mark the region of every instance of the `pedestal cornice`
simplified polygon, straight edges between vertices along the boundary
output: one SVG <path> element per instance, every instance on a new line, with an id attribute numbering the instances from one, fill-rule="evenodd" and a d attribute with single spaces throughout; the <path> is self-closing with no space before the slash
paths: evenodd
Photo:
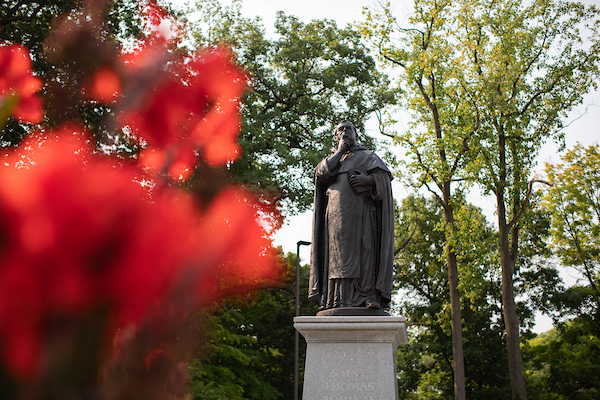
<path id="1" fill-rule="evenodd" d="M 405 318 L 397 316 L 300 316 L 294 318 L 294 326 L 304 337 L 307 343 L 312 342 L 325 342 L 336 343 L 351 342 L 374 343 L 391 342 L 396 347 L 400 344 L 407 343 Z"/>

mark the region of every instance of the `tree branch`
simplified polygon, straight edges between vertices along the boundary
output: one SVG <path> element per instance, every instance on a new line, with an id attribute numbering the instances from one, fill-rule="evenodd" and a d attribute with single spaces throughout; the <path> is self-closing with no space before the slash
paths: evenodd
<path id="1" fill-rule="evenodd" d="M 375 110 L 374 112 L 378 122 L 379 133 L 387 137 L 394 139 L 396 137 L 392 134 L 388 134 L 390 133 L 385 132 L 385 126 L 383 122 L 383 117 L 381 113 L 381 110 Z"/>
<path id="2" fill-rule="evenodd" d="M 509 230 L 515 224 L 522 215 L 526 209 L 528 205 L 531 196 L 533 183 L 541 183 L 545 184 L 549 186 L 553 186 L 553 184 L 547 181 L 539 179 L 534 179 L 529 182 L 528 189 L 526 196 L 526 197 L 522 206 L 518 213 L 517 213 L 509 223 L 508 226 Z"/>
<path id="3" fill-rule="evenodd" d="M 416 219 L 417 221 L 416 214 L 416 210 L 415 212 L 415 217 L 414 219 L 415 221 L 413 229 L 410 235 L 404 243 L 396 248 L 394 252 L 394 256 L 397 256 L 400 252 L 401 250 L 406 248 L 407 246 L 411 241 L 417 229 Z"/>
<path id="4" fill-rule="evenodd" d="M 438 187 L 441 192 L 442 189 L 442 185 L 438 182 L 437 182 L 436 178 L 423 161 L 421 157 L 421 155 L 416 146 L 409 142 L 405 142 L 411 146 L 417 157 L 417 160 L 422 169 L 425 170 L 426 175 L 431 179 L 434 184 Z M 427 186 L 425 181 L 421 183 Z"/>

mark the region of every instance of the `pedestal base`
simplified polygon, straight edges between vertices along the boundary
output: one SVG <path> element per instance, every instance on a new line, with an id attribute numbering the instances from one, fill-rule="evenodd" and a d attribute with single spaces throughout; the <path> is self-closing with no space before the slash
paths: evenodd
<path id="1" fill-rule="evenodd" d="M 407 342 L 404 317 L 378 316 L 302 316 L 294 318 L 294 326 L 306 339 L 307 349 L 302 400 L 389 400 L 398 399 L 396 368 L 396 351 L 399 344 Z"/>

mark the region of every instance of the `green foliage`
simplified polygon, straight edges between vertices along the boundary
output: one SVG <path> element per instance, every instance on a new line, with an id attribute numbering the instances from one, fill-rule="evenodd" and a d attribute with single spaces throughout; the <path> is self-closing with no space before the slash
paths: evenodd
<path id="1" fill-rule="evenodd" d="M 401 313 L 414 325 L 410 328 L 412 337 L 408 344 L 401 346 L 398 357 L 400 391 L 407 399 L 452 398 L 452 351 L 447 276 L 444 252 L 445 233 L 442 210 L 436 200 L 410 196 L 404 200 L 398 211 L 398 249 L 397 253 L 398 273 L 396 279 L 401 295 Z M 510 392 L 507 386 L 505 344 L 501 315 L 500 296 L 493 231 L 477 208 L 463 202 L 457 202 L 457 231 L 454 240 L 463 255 L 459 259 L 459 281 L 463 291 L 462 318 L 467 397 L 503 399 Z"/>
<path id="2" fill-rule="evenodd" d="M 470 89 L 484 118 L 482 126 L 478 132 L 479 162 L 472 165 L 472 171 L 478 182 L 508 205 L 508 210 L 514 218 L 523 204 L 532 169 L 540 146 L 548 136 L 562 139 L 565 116 L 570 109 L 582 101 L 583 95 L 597 85 L 600 45 L 598 30 L 600 26 L 599 11 L 594 7 L 585 7 L 579 3 L 545 0 L 526 2 L 508 0 L 499 2 L 491 1 L 461 2 L 458 16 L 461 29 L 457 31 L 466 68 L 470 71 Z"/>
<path id="3" fill-rule="evenodd" d="M 397 256 L 398 270 L 396 281 L 400 291 L 400 311 L 413 324 L 409 343 L 400 347 L 398 358 L 400 391 L 407 399 L 452 398 L 452 358 L 449 302 L 444 252 L 444 238 L 447 233 L 444 227 L 442 209 L 435 200 L 411 196 L 405 199 L 397 211 Z M 459 285 L 463 299 L 461 312 L 462 320 L 467 398 L 511 398 L 507 372 L 506 342 L 501 300 L 496 233 L 489 225 L 479 209 L 458 200 L 455 204 L 457 219 L 452 241 L 459 255 Z M 565 291 L 556 269 L 548 260 L 552 255 L 545 245 L 549 229 L 549 219 L 537 205 L 540 199 L 534 198 L 533 205 L 524 217 L 522 240 L 515 289 L 518 296 L 517 309 L 522 329 L 532 326 L 535 311 L 560 312 L 555 304 L 566 301 L 568 295 L 574 303 L 578 299 L 573 288 Z M 535 373 L 527 374 L 528 387 L 537 385 Z"/>
<path id="4" fill-rule="evenodd" d="M 567 322 L 556 328 L 529 341 L 524 348 L 524 358 L 529 360 L 525 367 L 529 385 L 528 391 L 531 399 L 571 399 L 578 400 L 597 399 L 600 395 L 600 338 L 597 324 L 591 323 L 590 319 L 581 317 Z"/>
<path id="5" fill-rule="evenodd" d="M 546 165 L 546 172 L 553 185 L 548 191 L 544 200 L 544 206 L 552 217 L 551 221 L 552 247 L 563 265 L 575 268 L 587 281 L 587 288 L 572 288 L 570 296 L 565 296 L 564 300 L 574 305 L 573 310 L 576 310 L 583 305 L 587 312 L 597 314 L 600 310 L 600 292 L 598 288 L 600 284 L 600 148 L 597 144 L 586 148 L 578 144 L 573 149 L 566 152 L 562 159 L 562 163 Z M 581 298 L 573 303 L 573 298 Z"/>
<path id="6" fill-rule="evenodd" d="M 473 301 L 483 301 L 479 297 L 486 294 L 486 287 L 498 273 L 498 256 L 496 248 L 496 235 L 492 231 L 481 209 L 470 204 L 464 204 L 460 198 L 456 213 L 456 229 L 446 233 L 458 257 L 460 279 L 458 288 L 464 295 L 465 299 Z"/>
<path id="7" fill-rule="evenodd" d="M 410 16 L 410 27 L 403 28 L 393 14 L 389 2 L 382 5 L 382 9 L 375 11 L 365 10 L 366 21 L 360 25 L 361 33 L 372 42 L 385 66 L 400 67 L 402 87 L 404 91 L 403 107 L 411 112 L 412 118 L 408 131 L 394 134 L 395 141 L 406 148 L 411 161 L 406 167 L 409 173 L 407 178 L 416 186 L 433 183 L 440 192 L 463 174 L 462 168 L 472 155 L 469 149 L 469 143 L 480 122 L 479 114 L 469 91 L 465 90 L 466 72 L 456 43 L 451 40 L 456 24 L 452 21 L 453 1 L 427 1 L 415 1 L 414 11 Z"/>
<path id="8" fill-rule="evenodd" d="M 242 310 L 232 306 L 225 308 L 215 316 L 205 317 L 203 321 L 203 329 L 207 329 L 209 343 L 203 350 L 209 354 L 209 358 L 203 362 L 199 359 L 194 359 L 190 367 L 192 374 L 190 385 L 193 399 L 278 399 L 282 394 L 264 378 L 277 371 L 270 370 L 276 356 L 273 350 L 261 348 L 257 337 L 247 332 L 242 320 Z"/>
<path id="9" fill-rule="evenodd" d="M 294 347 L 294 331 L 292 320 L 295 313 L 295 296 L 292 287 L 295 277 L 295 255 L 288 254 L 287 260 L 290 270 L 287 281 L 289 285 L 288 290 L 265 290 L 255 293 L 248 298 L 227 301 L 214 315 L 205 315 L 200 317 L 198 329 L 202 332 L 203 342 L 199 356 L 193 360 L 190 369 L 192 374 L 190 384 L 192 396 L 195 400 L 238 399 L 285 399 L 293 397 Z M 317 311 L 313 303 L 308 301 L 306 288 L 302 288 L 300 313 L 306 315 L 314 315 Z M 304 363 L 305 344 L 301 338 L 300 363 L 302 375 Z M 308 267 L 304 265 L 301 269 L 301 282 L 308 282 Z"/>
<path id="10" fill-rule="evenodd" d="M 333 127 L 343 118 L 352 121 L 362 133 L 360 139 L 369 145 L 373 144 L 371 138 L 365 134 L 364 125 L 371 114 L 394 102 L 396 94 L 389 86 L 387 78 L 378 71 L 374 61 L 361 41 L 360 34 L 350 28 L 338 28 L 335 22 L 328 20 L 314 20 L 308 23 L 301 22 L 295 17 L 279 13 L 275 23 L 276 35 L 274 39 L 266 38 L 260 18 L 250 19 L 241 17 L 241 1 L 235 1 L 231 7 L 222 8 L 218 1 L 197 1 L 196 6 L 201 22 L 193 32 L 197 45 L 205 46 L 224 42 L 233 49 L 239 61 L 251 75 L 251 90 L 244 99 L 242 132 L 240 139 L 244 152 L 242 158 L 231 165 L 231 171 L 235 180 L 269 193 L 289 213 L 304 211 L 312 202 L 312 175 L 314 166 L 331 150 Z"/>
<path id="11" fill-rule="evenodd" d="M 43 44 L 52 24 L 53 20 L 64 13 L 77 9 L 78 7 L 77 1 L 73 0 L 57 0 L 49 2 L 35 2 L 19 0 L 6 0 L 0 6 L 0 38 L 15 43 L 21 43 L 31 50 L 33 54 L 34 69 L 39 70 L 42 64 Z"/>

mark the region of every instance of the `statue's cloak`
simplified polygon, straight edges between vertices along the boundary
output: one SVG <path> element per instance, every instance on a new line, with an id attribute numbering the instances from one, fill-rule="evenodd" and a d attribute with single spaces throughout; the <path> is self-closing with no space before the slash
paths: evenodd
<path id="1" fill-rule="evenodd" d="M 332 294 L 328 287 L 330 278 L 351 278 L 364 283 L 372 290 L 376 290 L 382 299 L 381 307 L 386 307 L 390 301 L 392 290 L 394 231 L 393 202 L 391 187 L 392 175 L 379 156 L 358 144 L 344 154 L 337 168 L 330 172 L 325 158 L 315 169 L 315 183 L 309 293 L 309 299 L 318 304 L 322 308 L 330 308 Z M 336 225 L 337 233 L 332 234 L 330 224 L 339 224 L 339 221 L 330 222 L 332 210 L 327 211 L 330 200 L 335 208 L 334 201 L 346 204 L 356 204 L 356 215 L 351 218 L 345 218 L 342 227 Z M 347 240 L 348 235 L 362 229 L 367 237 L 374 254 L 358 254 L 363 250 L 357 250 L 358 246 L 348 246 Z M 373 179 L 376 185 L 353 188 L 348 182 L 348 177 L 357 170 L 370 175 Z M 332 187 L 341 188 L 333 197 Z M 370 222 L 361 224 L 365 219 Z M 341 261 L 332 263 L 332 259 Z"/>

